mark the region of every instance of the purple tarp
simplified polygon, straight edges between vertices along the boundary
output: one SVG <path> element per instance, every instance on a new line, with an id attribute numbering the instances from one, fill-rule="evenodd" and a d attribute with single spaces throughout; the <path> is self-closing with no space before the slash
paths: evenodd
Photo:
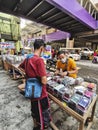
<path id="1" fill-rule="evenodd" d="M 48 42 L 60 40 L 65 39 L 70 37 L 70 34 L 69 33 L 58 30 L 59 31 L 55 32 L 45 35 L 42 35 L 42 36 L 30 39 L 28 39 L 29 43 L 30 41 L 34 41 L 36 39 L 42 39 L 46 42 Z"/>
<path id="2" fill-rule="evenodd" d="M 98 27 L 97 26 L 97 22 L 84 8 L 75 0 L 46 0 L 47 2 L 53 5 L 69 15 L 70 16 L 72 17 L 83 24 L 93 29 L 97 29 Z"/>
<path id="3" fill-rule="evenodd" d="M 45 41 L 48 42 L 59 40 L 65 39 L 71 36 L 70 35 L 70 34 L 66 32 L 60 31 L 56 31 L 58 32 L 54 32 L 50 34 L 45 35 Z"/>

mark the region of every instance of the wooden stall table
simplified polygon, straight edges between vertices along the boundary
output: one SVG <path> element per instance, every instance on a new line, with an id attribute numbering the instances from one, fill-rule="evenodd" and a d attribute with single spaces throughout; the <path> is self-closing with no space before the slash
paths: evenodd
<path id="1" fill-rule="evenodd" d="M 63 103 L 61 101 L 54 96 L 49 93 L 47 94 L 49 94 L 49 98 L 55 103 L 62 109 L 71 116 L 75 118 L 79 123 L 79 125 L 78 130 L 84 130 L 85 129 L 84 125 L 85 127 L 85 122 L 88 121 L 88 125 L 86 129 L 87 130 L 89 130 L 92 125 L 94 116 L 96 103 L 97 99 L 97 95 L 95 95 L 91 103 L 86 111 L 83 116 L 79 114 L 66 105 L 67 106 L 63 105 Z M 25 72 L 24 72 L 18 68 L 18 65 L 20 64 L 11 64 L 7 62 L 9 65 L 10 66 L 11 66 L 13 70 L 13 74 L 14 80 L 15 78 L 16 80 L 15 69 L 18 70 L 22 75 L 24 79 Z M 55 130 L 59 130 L 52 121 L 50 124 L 53 129 Z M 18 86 L 22 88 L 21 90 L 24 89 L 25 84 L 24 83 Z"/>
<path id="2" fill-rule="evenodd" d="M 97 99 L 97 95 L 94 97 L 91 103 L 86 111 L 86 114 L 85 112 L 83 116 L 82 116 L 76 112 L 66 105 L 67 106 L 63 105 L 63 103 L 61 101 L 49 93 L 49 98 L 55 102 L 58 106 L 71 116 L 75 118 L 75 120 L 76 118 L 79 123 L 79 125 L 78 130 L 84 130 L 85 129 L 84 125 L 85 127 L 85 122 L 88 121 L 88 125 L 86 129 L 86 130 L 90 130 L 91 124 L 92 126 L 94 116 L 96 103 Z"/>
<path id="3" fill-rule="evenodd" d="M 8 66 L 8 68 L 12 69 L 13 80 L 14 79 L 24 79 L 25 77 L 25 72 L 22 70 L 21 70 L 18 68 L 19 64 L 13 64 L 6 61 L 6 62 Z M 22 76 L 17 77 L 17 74 L 15 72 L 16 69 L 20 74 Z M 24 83 L 24 80 L 23 81 Z"/>

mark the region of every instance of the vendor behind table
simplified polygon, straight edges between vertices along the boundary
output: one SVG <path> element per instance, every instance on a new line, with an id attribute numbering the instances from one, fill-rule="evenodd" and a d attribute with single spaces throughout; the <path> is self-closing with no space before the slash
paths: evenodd
<path id="1" fill-rule="evenodd" d="M 75 78 L 77 77 L 78 70 L 77 69 L 76 62 L 71 58 L 69 58 L 68 53 L 68 51 L 59 51 L 57 55 L 58 59 L 57 63 L 56 64 L 56 70 L 55 75 L 59 75 L 63 77 L 66 76 L 72 77 Z"/>

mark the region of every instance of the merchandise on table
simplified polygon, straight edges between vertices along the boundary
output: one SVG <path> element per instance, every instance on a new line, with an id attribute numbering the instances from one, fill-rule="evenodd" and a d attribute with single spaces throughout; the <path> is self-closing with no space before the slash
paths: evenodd
<path id="1" fill-rule="evenodd" d="M 68 103 L 70 99 L 70 90 L 68 89 L 65 93 L 62 99 L 64 102 Z"/>
<path id="2" fill-rule="evenodd" d="M 75 84 L 77 85 L 81 84 L 84 80 L 83 78 L 79 77 L 75 79 Z"/>
<path id="3" fill-rule="evenodd" d="M 6 61 L 12 64 L 14 64 L 21 63 L 25 58 L 25 56 L 21 56 L 13 55 L 3 55 L 2 57 L 3 61 Z"/>
<path id="4" fill-rule="evenodd" d="M 74 110 L 76 110 L 78 104 L 82 97 L 83 96 L 77 93 L 75 93 L 70 99 L 68 105 L 68 106 Z"/>
<path id="5" fill-rule="evenodd" d="M 20 63 L 26 58 L 23 56 L 11 55 L 6 57 L 6 61 L 8 61 L 10 63 L 15 64 Z"/>
<path id="6" fill-rule="evenodd" d="M 76 109 L 76 112 L 81 115 L 83 116 L 86 111 L 86 110 L 82 108 L 82 107 L 78 105 Z"/>
<path id="7" fill-rule="evenodd" d="M 57 91 L 57 95 L 59 99 L 63 100 L 63 97 L 66 96 L 66 92 L 68 94 L 69 89 L 62 84 L 61 86 L 63 86 L 58 90 Z M 55 86 L 55 90 L 56 92 L 56 88 Z M 70 92 L 69 91 L 69 93 L 70 93 Z"/>
<path id="8" fill-rule="evenodd" d="M 94 93 L 92 91 L 86 90 L 84 93 L 84 94 L 87 98 L 92 99 Z"/>
<path id="9" fill-rule="evenodd" d="M 75 80 L 77 80 L 71 77 L 65 76 L 62 81 L 62 84 L 66 85 L 64 86 L 74 85 L 75 84 Z"/>
<path id="10" fill-rule="evenodd" d="M 87 108 L 91 101 L 91 99 L 90 99 L 85 96 L 84 95 L 78 104 L 80 106 L 85 109 Z"/>
<path id="11" fill-rule="evenodd" d="M 48 92 L 49 92 L 54 95 L 54 88 L 59 85 L 58 83 L 52 80 L 49 80 L 47 83 L 47 88 Z"/>
<path id="12" fill-rule="evenodd" d="M 70 98 L 70 102 L 72 102 L 76 104 L 77 105 L 82 97 L 83 96 L 77 93 L 76 93 Z"/>
<path id="13" fill-rule="evenodd" d="M 75 86 L 74 89 L 74 94 L 76 92 L 80 94 L 81 95 L 85 94 L 84 93 L 87 89 L 87 88 L 81 85 L 77 86 Z"/>
<path id="14" fill-rule="evenodd" d="M 94 90 L 96 88 L 96 84 L 92 83 L 89 83 L 88 86 L 87 86 L 89 90 Z"/>
<path id="15" fill-rule="evenodd" d="M 49 92 L 60 100 L 65 102 L 66 104 L 67 105 L 72 109 L 81 115 L 85 115 L 84 114 L 86 111 L 89 105 L 93 99 L 94 95 L 96 95 L 96 84 L 92 83 L 85 82 L 83 78 L 79 77 L 75 79 L 74 79 L 71 77 L 66 76 L 63 78 L 59 76 L 54 76 L 52 72 L 52 76 L 50 76 L 48 71 L 48 75 L 51 77 L 49 81 L 48 79 L 47 85 L 47 89 Z"/>
<path id="16" fill-rule="evenodd" d="M 60 76 L 55 76 L 54 75 L 53 80 L 59 83 L 62 83 L 63 78 Z"/>

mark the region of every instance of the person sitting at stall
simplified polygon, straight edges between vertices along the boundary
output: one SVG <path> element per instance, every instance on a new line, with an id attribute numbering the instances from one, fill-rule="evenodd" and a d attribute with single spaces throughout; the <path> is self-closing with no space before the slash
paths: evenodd
<path id="1" fill-rule="evenodd" d="M 76 63 L 73 59 L 68 57 L 68 52 L 66 51 L 67 52 L 63 51 L 59 51 L 57 55 L 58 59 L 56 66 L 56 70 L 55 75 L 59 75 L 63 77 L 65 76 L 74 77 L 72 78 L 77 78 L 77 72 L 78 72 L 77 68 Z"/>

